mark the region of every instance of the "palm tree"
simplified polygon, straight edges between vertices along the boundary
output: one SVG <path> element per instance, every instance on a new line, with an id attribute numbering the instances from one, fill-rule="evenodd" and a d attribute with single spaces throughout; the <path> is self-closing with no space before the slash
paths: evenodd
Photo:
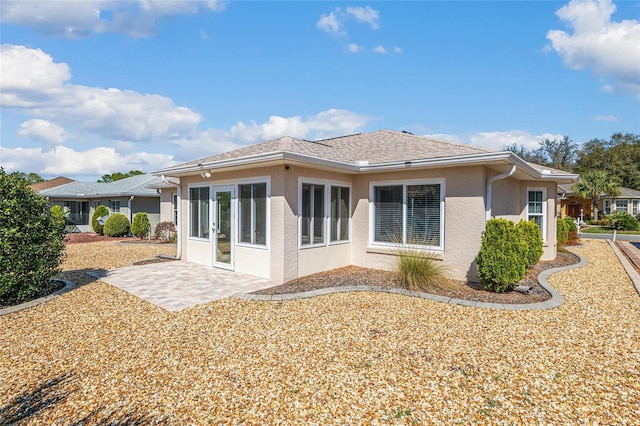
<path id="1" fill-rule="evenodd" d="M 594 220 L 598 220 L 598 207 L 601 196 L 606 195 L 614 197 L 620 194 L 617 178 L 608 174 L 605 170 L 590 170 L 582 175 L 580 181 L 574 185 L 574 191 L 577 197 L 592 200 L 592 206 L 594 214 Z"/>

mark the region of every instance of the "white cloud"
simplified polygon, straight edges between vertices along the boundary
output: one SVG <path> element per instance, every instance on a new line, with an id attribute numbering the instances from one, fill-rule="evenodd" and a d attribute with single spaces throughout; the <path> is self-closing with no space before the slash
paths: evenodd
<path id="1" fill-rule="evenodd" d="M 379 45 L 373 49 L 373 53 L 374 52 L 382 54 L 386 54 L 387 52 L 387 51 L 383 46 Z"/>
<path id="2" fill-rule="evenodd" d="M 331 13 L 327 14 L 322 14 L 319 20 L 317 21 L 316 26 L 323 31 L 337 35 L 344 34 L 342 30 L 342 25 L 339 21 L 337 15 L 340 11 L 340 8 L 335 8 Z"/>
<path id="3" fill-rule="evenodd" d="M 0 70 L 3 77 L 0 83 L 0 101 L 3 107 L 12 107 L 25 109 L 27 113 L 38 118 L 47 119 L 64 125 L 77 127 L 80 132 L 97 135 L 104 138 L 134 141 L 159 141 L 188 136 L 194 132 L 201 120 L 200 115 L 184 107 L 176 106 L 170 98 L 153 94 L 142 94 L 133 91 L 116 89 L 106 89 L 70 84 L 66 82 L 70 77 L 67 64 L 56 64 L 50 56 L 38 49 L 30 49 L 23 46 L 2 45 L 0 60 Z M 22 76 L 27 76 L 27 81 L 34 81 L 33 87 L 27 87 Z"/>
<path id="4" fill-rule="evenodd" d="M 79 151 L 63 146 L 59 146 L 47 151 L 35 148 L 6 148 L 0 147 L 0 151 L 4 166 L 6 170 L 33 171 L 43 176 L 58 176 L 63 175 L 72 178 L 77 175 L 94 175 L 98 176 L 120 170 L 140 170 L 147 172 L 160 168 L 170 166 L 175 164 L 170 155 L 141 152 L 129 154 L 118 153 L 114 148 L 100 147 L 84 151 Z"/>
<path id="5" fill-rule="evenodd" d="M 398 47 L 393 47 L 394 52 L 398 54 L 402 53 L 403 49 L 402 51 L 402 48 Z"/>
<path id="6" fill-rule="evenodd" d="M 347 46 L 347 51 L 351 53 L 356 53 L 360 52 L 364 50 L 364 48 L 355 43 L 352 43 Z"/>
<path id="7" fill-rule="evenodd" d="M 587 1 L 572 0 L 556 12 L 557 16 L 574 30 L 572 34 L 559 30 L 552 30 L 547 33 L 547 37 L 551 42 L 552 47 L 560 56 L 567 67 L 577 70 L 590 69 L 596 76 L 612 78 L 615 82 L 614 86 L 616 90 L 630 92 L 640 96 L 640 31 L 640 23 L 636 20 L 625 20 L 618 22 L 611 21 L 611 17 L 616 9 L 611 0 Z"/>
<path id="8" fill-rule="evenodd" d="M 224 2 L 209 0 L 136 0 L 126 1 L 104 0 L 64 1 L 41 0 L 3 0 L 0 10 L 0 18 L 4 24 L 10 24 L 28 27 L 45 34 L 59 37 L 70 38 L 86 37 L 96 33 L 117 32 L 133 37 L 146 37 L 154 34 L 157 26 L 157 20 L 181 14 L 195 14 L 202 10 L 219 11 L 223 9 Z"/>
<path id="9" fill-rule="evenodd" d="M 241 122 L 236 123 L 230 130 L 229 135 L 231 139 L 243 144 L 272 139 L 283 136 L 310 139 L 319 139 L 354 133 L 365 126 L 372 118 L 346 110 L 330 109 L 321 112 L 311 117 L 304 119 L 299 116 L 289 117 L 271 116 L 267 122 L 259 124 L 252 121 L 248 124 Z"/>
<path id="10" fill-rule="evenodd" d="M 537 149 L 543 139 L 560 140 L 565 137 L 559 134 L 544 133 L 540 135 L 533 135 L 527 131 L 519 130 L 510 130 L 508 131 L 480 132 L 471 135 L 468 139 L 469 144 L 496 150 L 500 150 L 504 146 L 514 144 L 521 145 L 530 150 Z"/>
<path id="11" fill-rule="evenodd" d="M 423 135 L 424 137 L 431 138 L 436 140 L 453 142 L 458 143 L 463 143 L 459 137 L 458 135 L 446 134 L 438 133 L 434 133 L 432 134 L 427 134 Z"/>
<path id="12" fill-rule="evenodd" d="M 592 118 L 597 121 L 612 122 L 616 122 L 620 120 L 615 116 L 613 115 L 597 115 L 592 117 Z"/>
<path id="13" fill-rule="evenodd" d="M 47 150 L 54 146 L 62 144 L 66 138 L 64 128 L 55 123 L 46 120 L 38 119 L 32 119 L 22 123 L 18 132 L 20 136 L 29 138 L 36 141 L 43 142 Z"/>
<path id="14" fill-rule="evenodd" d="M 380 17 L 379 15 L 379 11 L 372 9 L 368 6 L 364 7 L 347 7 L 347 13 L 348 13 L 355 17 L 357 21 L 367 23 L 372 29 L 377 30 L 379 27 L 378 22 Z"/>

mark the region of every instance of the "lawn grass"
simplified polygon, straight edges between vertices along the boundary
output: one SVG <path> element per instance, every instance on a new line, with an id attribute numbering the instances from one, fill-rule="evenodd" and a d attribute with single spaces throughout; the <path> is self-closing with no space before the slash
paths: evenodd
<path id="1" fill-rule="evenodd" d="M 613 230 L 607 227 L 597 226 L 589 226 L 591 227 L 586 227 L 580 230 L 582 233 L 595 234 L 613 234 Z M 633 235 L 640 235 L 640 231 L 617 231 L 618 234 Z"/>

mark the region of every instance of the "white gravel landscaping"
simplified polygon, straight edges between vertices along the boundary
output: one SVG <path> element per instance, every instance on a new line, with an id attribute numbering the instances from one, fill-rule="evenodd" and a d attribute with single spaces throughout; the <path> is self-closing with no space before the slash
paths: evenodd
<path id="1" fill-rule="evenodd" d="M 105 283 L 84 278 L 83 286 L 41 305 L 0 317 L 0 423 L 43 424 L 244 424 L 598 424 L 640 424 L 640 298 L 610 247 L 603 241 L 591 240 L 574 250 L 589 260 L 587 267 L 556 273 L 548 282 L 564 296 L 566 303 L 555 309 L 535 311 L 507 311 L 465 307 L 387 293 L 343 293 L 286 302 L 257 302 L 230 298 L 171 313 Z M 65 270 L 77 270 L 118 267 L 176 249 L 165 246 L 122 246 L 110 242 L 69 245 Z M 84 275 L 77 272 L 66 275 L 79 281 Z"/>

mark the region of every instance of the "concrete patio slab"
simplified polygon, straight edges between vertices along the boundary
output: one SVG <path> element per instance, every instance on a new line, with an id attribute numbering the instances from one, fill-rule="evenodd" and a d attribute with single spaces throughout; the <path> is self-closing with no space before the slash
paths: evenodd
<path id="1" fill-rule="evenodd" d="M 239 293 L 249 293 L 275 285 L 269 280 L 225 270 L 183 261 L 166 261 L 142 265 L 134 265 L 119 269 L 107 271 L 92 271 L 87 273 L 91 276 L 97 278 L 152 303 L 170 311 L 177 311 L 190 307 L 229 297 Z"/>

